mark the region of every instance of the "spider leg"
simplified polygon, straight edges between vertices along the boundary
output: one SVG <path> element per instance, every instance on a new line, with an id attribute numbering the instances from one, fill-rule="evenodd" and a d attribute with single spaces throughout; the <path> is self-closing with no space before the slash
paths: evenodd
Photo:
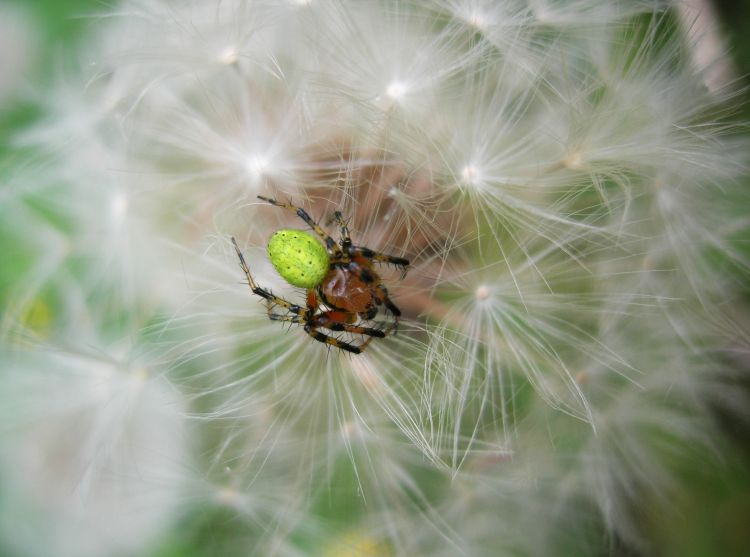
<path id="1" fill-rule="evenodd" d="M 268 310 L 270 315 L 271 308 L 275 305 L 285 308 L 289 312 L 298 316 L 303 316 L 307 314 L 307 309 L 287 301 L 273 294 L 269 291 L 258 286 L 251 274 L 248 266 L 242 254 L 234 237 L 231 239 L 240 261 L 240 265 L 247 278 L 250 287 L 253 293 L 265 299 L 269 302 L 269 306 Z"/>
<path id="2" fill-rule="evenodd" d="M 271 320 L 275 321 L 292 323 L 297 324 L 303 323 L 308 321 L 302 316 L 293 314 L 289 314 L 285 315 L 272 313 L 269 307 L 268 315 Z"/>
<path id="3" fill-rule="evenodd" d="M 350 322 L 356 319 L 356 315 L 335 310 L 321 313 L 312 317 L 305 325 L 305 331 L 316 340 L 352 353 L 362 353 L 374 338 L 384 338 L 395 329 L 397 322 L 392 323 L 387 329 L 381 329 L 356 325 Z M 353 334 L 360 334 L 369 337 L 358 345 L 345 342 L 319 331 L 321 328 L 337 332 L 341 331 Z"/>
<path id="4" fill-rule="evenodd" d="M 329 223 L 335 221 L 339 227 L 340 231 L 341 239 L 341 247 L 344 254 L 349 254 L 349 251 L 352 245 L 350 234 L 347 221 L 345 221 L 341 212 L 337 210 L 334 212 L 332 217 L 329 221 Z"/>
<path id="5" fill-rule="evenodd" d="M 300 218 L 323 240 L 329 253 L 333 253 L 340 256 L 341 254 L 341 249 L 338 245 L 309 215 L 305 210 L 290 203 L 282 203 L 274 199 L 261 196 L 257 196 L 258 198 L 278 207 L 287 209 L 295 213 Z"/>
<path id="6" fill-rule="evenodd" d="M 353 314 L 346 312 L 333 310 L 320 313 L 311 317 L 310 322 L 314 328 L 325 328 L 334 331 L 343 331 L 355 334 L 360 334 L 373 337 L 384 338 L 386 335 L 382 329 L 360 326 L 352 323 L 357 319 L 357 314 Z"/>
<path id="7" fill-rule="evenodd" d="M 366 247 L 354 246 L 349 246 L 348 251 L 349 255 L 354 257 L 359 256 L 372 261 L 377 261 L 383 263 L 389 263 L 402 268 L 401 279 L 405 276 L 408 270 L 410 263 L 407 259 L 376 252 Z"/>
<path id="8" fill-rule="evenodd" d="M 401 315 L 401 311 L 393 302 L 389 297 L 387 289 L 381 284 L 375 289 L 375 298 L 381 302 L 391 313 L 394 317 L 397 325 L 398 319 Z"/>
<path id="9" fill-rule="evenodd" d="M 374 338 L 383 338 L 387 336 L 396 329 L 398 322 L 398 318 L 395 318 L 394 322 L 387 328 L 383 330 L 363 327 L 350 326 L 352 329 L 346 328 L 347 332 L 360 332 L 360 334 L 365 334 L 369 337 L 358 347 L 360 352 L 364 351 Z M 378 334 L 373 334 L 376 330 Z M 370 332 L 364 332 L 366 331 L 372 331 Z"/>
<path id="10" fill-rule="evenodd" d="M 318 331 L 316 327 L 311 322 L 307 322 L 304 327 L 305 332 L 313 338 L 318 341 L 352 353 L 357 354 L 361 353 L 363 349 L 362 346 L 367 344 L 367 342 L 362 345 L 358 346 L 348 343 L 342 341 Z"/>
<path id="11" fill-rule="evenodd" d="M 364 312 L 360 312 L 359 315 L 363 320 L 371 320 L 377 315 L 378 311 L 378 310 L 377 306 L 373 306 L 368 309 L 368 310 Z"/>

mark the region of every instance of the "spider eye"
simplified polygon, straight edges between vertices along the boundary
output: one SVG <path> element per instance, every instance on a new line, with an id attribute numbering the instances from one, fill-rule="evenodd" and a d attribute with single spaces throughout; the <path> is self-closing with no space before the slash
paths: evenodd
<path id="1" fill-rule="evenodd" d="M 328 255 L 323 245 L 311 234 L 304 231 L 285 229 L 274 232 L 268 243 L 268 252 L 270 260 L 279 274 L 291 285 L 308 289 L 314 288 L 321 283 L 328 270 Z"/>

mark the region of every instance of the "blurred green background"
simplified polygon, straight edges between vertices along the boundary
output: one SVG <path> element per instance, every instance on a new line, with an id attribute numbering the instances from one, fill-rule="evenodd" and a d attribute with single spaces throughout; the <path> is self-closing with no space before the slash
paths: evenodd
<path id="1" fill-rule="evenodd" d="M 96 23 L 86 15 L 105 9 L 107 4 L 99 0 L 0 0 L 0 20 L 4 37 L 0 43 L 5 51 L 0 57 L 3 75 L 0 79 L 0 95 L 5 91 L 5 83 L 10 81 L 7 87 L 13 89 L 0 96 L 0 146 L 5 151 L 8 147 L 8 140 L 14 132 L 33 120 L 36 112 L 31 96 L 31 83 L 38 86 L 50 81 L 57 71 L 62 69 L 63 63 L 75 49 L 78 40 L 83 36 L 86 28 Z M 17 79 L 8 71 L 12 58 L 20 59 L 21 68 Z M 20 52 L 14 48 L 14 42 L 26 51 Z"/>
<path id="2" fill-rule="evenodd" d="M 85 60 L 80 56 L 79 47 L 88 29 L 96 25 L 95 13 L 112 8 L 112 3 L 101 0 L 0 0 L 0 18 L 4 29 L 13 28 L 16 32 L 11 36 L 6 32 L 4 42 L 0 44 L 5 50 L 0 62 L 7 64 L 16 57 L 21 65 L 16 79 L 3 67 L 4 80 L 0 89 L 0 174 L 12 172 L 15 155 L 10 141 L 14 133 L 35 120 L 39 113 L 34 101 L 33 91 L 41 91 L 74 60 Z M 643 509 L 644 520 L 648 521 L 654 537 L 662 546 L 653 554 L 685 557 L 750 556 L 750 424 L 724 419 L 725 428 L 735 442 L 718 458 L 709 454 L 703 463 L 685 463 L 685 484 L 691 486 L 673 503 L 678 512 L 667 521 Z M 750 1 L 717 0 L 716 7 L 739 76 L 750 75 Z M 209 517 L 202 515 L 187 518 L 183 527 L 165 539 L 162 547 L 154 557 L 191 554 L 191 536 L 176 536 L 179 531 L 201 535 L 207 519 L 212 530 L 220 517 Z M 737 106 L 746 119 L 750 119 L 750 105 L 746 102 Z M 747 77 L 740 77 L 746 87 L 748 82 Z M 13 48 L 23 48 L 26 52 L 19 52 Z"/>

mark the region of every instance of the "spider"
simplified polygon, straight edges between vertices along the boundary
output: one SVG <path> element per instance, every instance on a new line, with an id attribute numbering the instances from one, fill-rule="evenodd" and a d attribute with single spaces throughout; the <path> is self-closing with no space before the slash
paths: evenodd
<path id="1" fill-rule="evenodd" d="M 271 320 L 303 325 L 304 331 L 315 340 L 354 354 L 362 353 L 374 338 L 383 338 L 396 329 L 401 312 L 392 301 L 374 268 L 374 262 L 389 263 L 401 268 L 403 278 L 410 264 L 407 259 L 383 254 L 362 246 L 354 246 L 349 235 L 348 225 L 339 211 L 334 212 L 331 222 L 335 220 L 339 227 L 341 238 L 338 244 L 302 208 L 261 196 L 257 197 L 275 206 L 292 211 L 306 223 L 324 243 L 325 247 L 309 232 L 282 228 L 273 234 L 268 243 L 269 258 L 279 274 L 290 284 L 307 290 L 305 307 L 295 304 L 275 295 L 255 282 L 234 237 L 231 238 L 252 292 L 268 301 L 268 315 Z M 393 315 L 393 323 L 385 329 L 363 326 L 360 322 L 373 320 L 382 306 Z M 345 342 L 321 331 L 321 329 L 336 332 L 342 331 L 367 337 L 361 344 Z M 275 306 L 283 307 L 287 313 L 281 314 L 272 311 Z M 321 303 L 326 309 L 319 308 Z"/>

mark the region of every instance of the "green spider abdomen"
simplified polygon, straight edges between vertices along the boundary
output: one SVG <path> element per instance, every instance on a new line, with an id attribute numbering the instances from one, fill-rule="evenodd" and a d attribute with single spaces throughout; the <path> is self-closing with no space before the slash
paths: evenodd
<path id="1" fill-rule="evenodd" d="M 328 255 L 323 245 L 312 235 L 304 231 L 288 229 L 280 229 L 271 236 L 267 247 L 270 260 L 279 274 L 291 285 L 308 289 L 314 288 L 320 284 L 328 271 L 329 261 Z"/>

